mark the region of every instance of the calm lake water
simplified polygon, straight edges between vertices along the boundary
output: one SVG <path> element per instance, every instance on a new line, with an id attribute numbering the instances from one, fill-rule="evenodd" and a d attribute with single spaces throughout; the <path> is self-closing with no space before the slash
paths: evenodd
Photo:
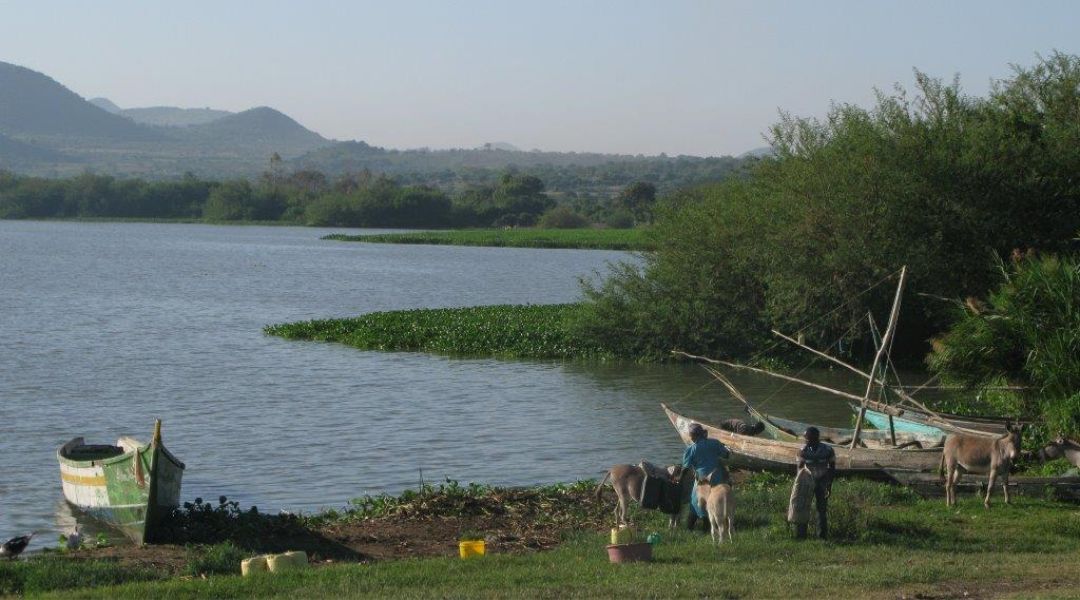
<path id="1" fill-rule="evenodd" d="M 63 502 L 54 450 L 76 434 L 102 444 L 127 433 L 149 440 L 154 418 L 163 418 L 163 441 L 186 465 L 183 499 L 227 497 L 270 510 L 312 511 L 324 507 L 343 508 L 356 495 L 398 492 L 417 485 L 421 471 L 429 483 L 451 479 L 513 485 L 593 479 L 610 464 L 639 461 L 675 462 L 683 447 L 657 404 L 663 400 L 693 416 L 715 419 L 741 415 L 741 408 L 697 367 L 458 359 L 420 354 L 365 352 L 338 345 L 288 341 L 262 334 L 264 324 L 403 308 L 572 301 L 579 296 L 578 278 L 604 269 L 607 262 L 635 258 L 618 252 L 360 244 L 319 240 L 329 231 L 311 228 L 0 221 L 0 537 L 39 529 L 41 544 L 54 544 L 56 531 L 70 528 L 72 515 Z M 844 401 L 758 377 L 735 377 L 746 394 L 785 416 L 841 426 L 851 420 Z M 817 378 L 844 378 L 838 373 L 810 373 Z"/>

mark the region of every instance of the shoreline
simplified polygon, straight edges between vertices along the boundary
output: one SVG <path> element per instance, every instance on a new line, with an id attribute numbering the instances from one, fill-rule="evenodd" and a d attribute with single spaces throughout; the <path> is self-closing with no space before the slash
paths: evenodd
<path id="1" fill-rule="evenodd" d="M 115 548 L 56 553 L 0 564 L 0 593 L 29 595 L 77 593 L 80 597 L 125 598 L 160 596 L 206 597 L 268 595 L 455 597 L 474 594 L 503 597 L 627 595 L 631 597 L 654 596 L 789 597 L 800 589 L 826 597 L 902 597 L 931 592 L 949 597 L 975 596 L 1072 597 L 1078 589 L 1080 542 L 1077 505 L 1024 496 L 986 510 L 975 495 L 962 494 L 957 507 L 947 508 L 941 499 L 922 499 L 906 488 L 849 479 L 838 480 L 830 505 L 831 540 L 795 541 L 784 519 L 791 477 L 753 473 L 736 479 L 736 524 L 734 542 L 716 547 L 702 531 L 668 530 L 664 514 L 632 508 L 635 540 L 655 531 L 662 538 L 654 549 L 655 563 L 632 566 L 609 564 L 606 554 L 615 496 L 608 487 L 599 501 L 593 498 L 593 482 L 511 489 L 451 483 L 419 492 L 357 500 L 351 512 L 328 511 L 296 521 L 325 541 L 323 547 L 308 547 L 311 569 L 244 578 L 238 575 L 240 559 L 270 551 L 306 548 L 295 540 L 282 540 L 240 528 L 226 543 Z M 487 539 L 489 556 L 464 562 L 457 558 L 457 539 Z"/>

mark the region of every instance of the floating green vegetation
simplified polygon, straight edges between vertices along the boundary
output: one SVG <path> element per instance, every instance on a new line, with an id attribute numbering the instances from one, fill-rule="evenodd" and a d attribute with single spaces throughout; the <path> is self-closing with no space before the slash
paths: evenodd
<path id="1" fill-rule="evenodd" d="M 612 356 L 601 348 L 586 341 L 574 331 L 573 322 L 580 305 L 574 304 L 554 305 L 502 305 L 439 309 L 418 309 L 372 313 L 352 318 L 328 319 L 267 326 L 263 332 L 288 339 L 336 342 L 367 350 L 398 351 L 419 351 L 461 356 L 491 356 L 505 358 L 563 359 L 572 358 L 604 358 Z"/>
<path id="2" fill-rule="evenodd" d="M 406 244 L 460 245 L 469 246 L 553 248 L 623 250 L 628 251 L 645 251 L 653 249 L 655 245 L 650 238 L 648 229 L 546 229 L 519 228 L 515 229 L 477 229 L 362 235 L 331 234 L 322 238 L 327 240 Z"/>

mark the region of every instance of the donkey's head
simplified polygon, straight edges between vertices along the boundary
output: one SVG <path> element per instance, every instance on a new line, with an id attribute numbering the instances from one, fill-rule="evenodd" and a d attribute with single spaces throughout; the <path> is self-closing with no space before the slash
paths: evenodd
<path id="1" fill-rule="evenodd" d="M 1024 428 L 1023 424 L 1017 426 L 1009 422 L 1006 426 L 1007 432 L 998 440 L 1005 456 L 1011 460 L 1015 460 L 1020 456 L 1021 450 L 1021 442 L 1022 432 Z"/>

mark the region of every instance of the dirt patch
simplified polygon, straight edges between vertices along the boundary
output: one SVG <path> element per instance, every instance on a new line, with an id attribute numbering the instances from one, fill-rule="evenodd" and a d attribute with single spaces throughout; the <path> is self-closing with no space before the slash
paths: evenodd
<path id="1" fill-rule="evenodd" d="M 570 534 L 585 531 L 604 531 L 611 526 L 614 497 L 610 491 L 598 502 L 587 489 L 552 491 L 486 489 L 482 492 L 432 493 L 378 508 L 383 516 L 365 517 L 353 515 L 313 522 L 303 527 L 274 525 L 255 535 L 247 534 L 229 539 L 254 554 L 295 550 L 305 550 L 314 562 L 365 562 L 409 558 L 458 555 L 458 541 L 465 539 L 485 539 L 489 553 L 528 553 L 553 548 Z M 190 557 L 190 549 L 180 544 L 160 544 L 140 547 L 126 545 L 82 550 L 69 554 L 74 559 L 99 559 L 179 573 L 184 570 Z"/>

